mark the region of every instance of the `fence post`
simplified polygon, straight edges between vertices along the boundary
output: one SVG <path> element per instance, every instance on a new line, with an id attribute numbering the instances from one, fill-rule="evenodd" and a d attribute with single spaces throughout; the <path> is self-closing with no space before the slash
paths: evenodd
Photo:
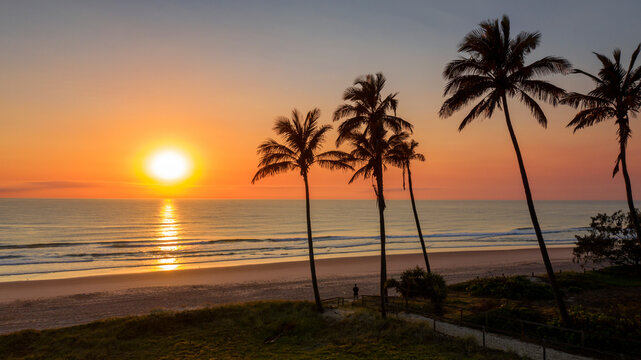
<path id="1" fill-rule="evenodd" d="M 482 334 L 483 347 L 485 348 L 486 346 L 486 329 L 484 325 L 482 328 L 483 333 Z"/>
<path id="2" fill-rule="evenodd" d="M 584 347 L 585 347 L 585 333 L 582 329 L 581 331 L 581 346 Z"/>
<path id="3" fill-rule="evenodd" d="M 543 360 L 546 360 L 546 348 L 545 337 L 543 340 Z"/>
<path id="4" fill-rule="evenodd" d="M 436 320 L 434 316 L 433 321 L 433 329 L 436 333 Z"/>
<path id="5" fill-rule="evenodd" d="M 461 326 L 463 322 L 463 311 L 464 310 L 460 309 L 460 322 Z"/>
<path id="6" fill-rule="evenodd" d="M 488 320 L 488 315 L 487 311 L 484 313 L 485 317 L 485 326 L 488 327 L 489 327 Z"/>

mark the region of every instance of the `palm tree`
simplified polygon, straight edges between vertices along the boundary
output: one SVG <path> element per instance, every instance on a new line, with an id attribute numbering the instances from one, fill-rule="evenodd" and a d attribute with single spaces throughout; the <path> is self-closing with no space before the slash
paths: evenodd
<path id="1" fill-rule="evenodd" d="M 382 318 L 386 318 L 385 301 L 386 290 L 385 285 L 386 279 L 385 232 L 384 212 L 385 208 L 383 181 L 383 161 L 387 142 L 386 135 L 389 129 L 396 133 L 405 130 L 411 131 L 413 125 L 396 116 L 398 101 L 395 92 L 384 97 L 381 93 L 385 84 L 386 80 L 382 72 L 375 75 L 371 74 L 357 78 L 352 85 L 343 92 L 343 99 L 348 102 L 338 107 L 334 113 L 334 121 L 343 120 L 338 129 L 339 134 L 336 142 L 337 146 L 350 139 L 355 150 L 362 151 L 364 156 L 369 152 L 366 158 L 360 159 L 367 164 L 355 173 L 353 179 L 358 176 L 367 174 L 372 175 L 376 181 L 374 188 L 377 199 L 379 215 L 381 250 L 381 277 L 380 281 L 381 309 Z M 354 136 L 357 135 L 364 137 L 360 145 Z M 367 144 L 367 148 L 362 146 Z"/>
<path id="2" fill-rule="evenodd" d="M 317 310 L 323 313 L 318 287 L 315 267 L 310 214 L 310 201 L 308 179 L 309 168 L 315 163 L 323 167 L 331 169 L 353 169 L 347 162 L 347 154 L 340 151 L 330 151 L 318 153 L 328 131 L 333 127 L 329 125 L 319 125 L 320 110 L 316 108 L 306 114 L 303 122 L 298 111 L 293 109 L 291 119 L 282 116 L 276 119 L 273 129 L 286 142 L 282 144 L 272 139 L 268 139 L 259 146 L 257 151 L 260 156 L 259 168 L 252 180 L 252 184 L 265 177 L 297 169 L 303 178 L 305 187 L 307 232 L 309 254 L 312 283 Z"/>
<path id="3" fill-rule="evenodd" d="M 424 162 L 426 157 L 422 154 L 416 151 L 418 144 L 415 140 L 407 141 L 404 139 L 398 139 L 401 141 L 393 141 L 391 148 L 386 157 L 386 161 L 397 167 L 402 169 L 403 173 L 403 187 L 405 190 L 405 175 L 407 174 L 410 196 L 415 221 L 422 249 L 427 272 L 431 273 L 428 257 L 416 208 L 413 190 L 410 163 L 415 160 Z"/>
<path id="4" fill-rule="evenodd" d="M 540 44 L 540 32 L 522 32 L 510 39 L 510 23 L 508 17 L 504 15 L 502 20 L 488 20 L 480 23 L 480 27 L 467 34 L 459 46 L 458 51 L 468 54 L 448 63 L 443 73 L 448 82 L 444 91 L 445 96 L 451 95 L 445 101 L 440 110 L 440 117 L 448 117 L 476 99 L 481 98 L 459 125 L 459 132 L 480 115 L 489 118 L 497 107 L 503 110 L 507 126 L 517 158 L 532 223 L 534 228 L 545 266 L 563 322 L 569 325 L 569 319 L 562 295 L 558 288 L 536 213 L 522 156 L 512 124 L 508 107 L 507 97 L 515 97 L 528 108 L 541 126 L 547 127 L 547 118 L 534 98 L 557 105 L 558 99 L 565 94 L 564 90 L 536 77 L 551 74 L 568 72 L 571 67 L 568 61 L 562 58 L 549 56 L 525 65 L 525 57 Z"/>
<path id="5" fill-rule="evenodd" d="M 618 127 L 617 132 L 619 144 L 619 152 L 612 176 L 616 176 L 620 165 L 625 182 L 627 199 L 631 217 L 637 234 L 638 240 L 641 244 L 641 226 L 635 210 L 632 193 L 631 182 L 628 172 L 626 150 L 628 140 L 631 134 L 629 119 L 631 113 L 634 117 L 639 112 L 641 104 L 641 66 L 635 68 L 634 65 L 641 48 L 641 43 L 632 54 L 627 71 L 621 64 L 621 52 L 618 48 L 613 51 L 614 61 L 603 55 L 595 53 L 602 66 L 597 76 L 578 69 L 573 70 L 573 73 L 582 74 L 590 78 L 595 83 L 596 87 L 586 95 L 572 92 L 566 95 L 561 102 L 581 109 L 567 126 L 574 127 L 574 133 L 578 130 L 612 118 Z"/>

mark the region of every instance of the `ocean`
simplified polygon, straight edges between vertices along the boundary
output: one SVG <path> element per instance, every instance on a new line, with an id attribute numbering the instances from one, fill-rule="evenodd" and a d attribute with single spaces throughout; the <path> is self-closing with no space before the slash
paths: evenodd
<path id="1" fill-rule="evenodd" d="M 307 259 L 305 200 L 170 200 L 0 199 L 0 282 L 75 277 L 92 275 L 156 271 L 285 261 Z M 416 201 L 423 232 L 429 251 L 451 251 L 537 247 L 525 201 Z M 313 200 L 311 204 L 315 254 L 320 258 L 371 255 L 378 254 L 379 249 L 377 208 L 374 200 Z M 537 201 L 536 206 L 546 242 L 550 246 L 574 244 L 576 234 L 584 232 L 592 216 L 600 212 L 611 212 L 626 208 L 625 201 Z M 387 247 L 389 254 L 421 252 L 410 203 L 406 200 L 388 200 L 386 213 Z"/>

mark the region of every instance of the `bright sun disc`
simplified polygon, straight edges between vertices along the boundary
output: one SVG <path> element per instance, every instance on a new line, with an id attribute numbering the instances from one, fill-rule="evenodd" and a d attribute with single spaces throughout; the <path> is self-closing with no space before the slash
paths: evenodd
<path id="1" fill-rule="evenodd" d="M 150 175 L 158 180 L 169 182 L 174 182 L 185 179 L 188 176 L 191 169 L 191 165 L 187 156 L 181 152 L 176 150 L 162 150 L 152 155 L 149 160 L 148 165 L 148 170 Z"/>

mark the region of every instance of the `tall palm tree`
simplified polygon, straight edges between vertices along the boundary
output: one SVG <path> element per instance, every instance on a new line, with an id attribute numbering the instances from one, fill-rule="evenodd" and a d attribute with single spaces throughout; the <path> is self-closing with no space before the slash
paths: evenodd
<path id="1" fill-rule="evenodd" d="M 442 75 L 448 80 L 443 94 L 450 97 L 446 99 L 440 110 L 440 117 L 448 117 L 476 99 L 481 98 L 459 125 L 459 131 L 466 127 L 469 123 L 480 116 L 491 117 L 496 108 L 503 110 L 507 126 L 517 158 L 532 223 L 534 228 L 545 266 L 563 322 L 569 325 L 569 319 L 562 295 L 558 288 L 536 213 L 525 168 L 520 150 L 510 117 L 507 97 L 515 97 L 528 108 L 541 126 L 547 127 L 547 118 L 535 99 L 557 105 L 559 98 L 565 94 L 564 90 L 536 77 L 545 75 L 568 72 L 571 67 L 568 61 L 562 58 L 549 56 L 525 65 L 525 57 L 540 44 L 540 32 L 522 32 L 510 38 L 510 22 L 505 14 L 501 20 L 488 20 L 480 23 L 480 27 L 467 34 L 459 46 L 458 51 L 467 54 L 447 64 Z"/>
<path id="2" fill-rule="evenodd" d="M 631 186 L 631 182 L 628 172 L 626 150 L 628 140 L 631 134 L 629 119 L 631 113 L 634 117 L 639 112 L 641 105 L 641 66 L 635 68 L 634 65 L 641 49 L 641 43 L 632 54 L 627 71 L 621 63 L 621 52 L 618 48 L 613 51 L 614 61 L 603 55 L 595 53 L 602 66 L 597 76 L 578 69 L 573 70 L 573 73 L 582 74 L 590 78 L 597 86 L 586 95 L 573 92 L 566 95 L 561 102 L 581 109 L 569 123 L 567 127 L 574 127 L 574 132 L 581 129 L 609 119 L 615 119 L 615 123 L 618 127 L 617 132 L 619 144 L 619 152 L 612 176 L 616 176 L 620 165 L 625 182 L 627 199 L 631 218 L 636 230 L 638 240 L 641 244 L 641 228 L 639 219 L 636 215 Z"/>
<path id="3" fill-rule="evenodd" d="M 411 170 L 410 165 L 411 161 L 425 161 L 425 156 L 422 154 L 416 151 L 419 143 L 414 140 L 408 141 L 405 139 L 400 138 L 397 140 L 392 142 L 391 148 L 386 157 L 386 161 L 397 167 L 402 169 L 403 173 L 403 187 L 405 190 L 405 177 L 407 173 L 410 197 L 415 221 L 422 249 L 427 272 L 431 273 L 428 257 L 417 212 L 413 190 Z"/>
<path id="4" fill-rule="evenodd" d="M 349 102 L 339 106 L 335 111 L 333 119 L 337 121 L 343 120 L 338 129 L 339 134 L 336 143 L 339 147 L 345 140 L 349 140 L 357 151 L 359 146 L 367 144 L 370 152 L 366 167 L 358 170 L 354 176 L 369 174 L 374 176 L 376 183 L 374 190 L 376 195 L 379 214 L 379 224 L 381 247 L 381 277 L 380 281 L 381 309 L 382 318 L 386 318 L 385 299 L 386 290 L 385 285 L 386 279 L 385 232 L 384 212 L 385 208 L 383 181 L 383 161 L 387 141 L 386 136 L 389 129 L 396 133 L 405 130 L 412 131 L 412 125 L 406 121 L 396 116 L 398 101 L 395 92 L 384 97 L 381 93 L 387 80 L 381 72 L 374 75 L 370 74 L 357 78 L 352 85 L 343 92 L 343 100 Z M 355 140 L 354 135 L 362 135 L 366 141 L 360 144 Z"/>
<path id="5" fill-rule="evenodd" d="M 259 168 L 252 180 L 252 184 L 265 177 L 297 169 L 302 177 L 305 186 L 307 233 L 311 276 L 315 302 L 318 311 L 322 312 L 323 308 L 321 303 L 317 281 L 314 258 L 310 211 L 310 202 L 308 178 L 309 169 L 315 163 L 322 167 L 333 169 L 353 169 L 347 162 L 348 155 L 340 151 L 330 151 L 318 153 L 325 139 L 327 132 L 333 127 L 329 125 L 319 125 L 320 110 L 316 108 L 307 113 L 303 121 L 301 115 L 295 108 L 292 112 L 291 119 L 284 117 L 277 118 L 273 130 L 284 139 L 284 145 L 273 139 L 268 139 L 259 146 L 257 151 L 260 156 Z"/>

